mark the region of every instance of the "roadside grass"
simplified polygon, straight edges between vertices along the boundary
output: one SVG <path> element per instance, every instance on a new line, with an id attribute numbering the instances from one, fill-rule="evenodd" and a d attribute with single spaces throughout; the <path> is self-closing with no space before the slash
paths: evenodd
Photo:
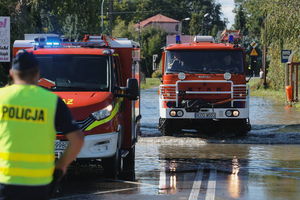
<path id="1" fill-rule="evenodd" d="M 146 80 L 141 82 L 141 89 L 147 89 L 155 87 L 158 87 L 161 83 L 160 79 L 158 78 L 146 78 Z"/>
<path id="2" fill-rule="evenodd" d="M 269 98 L 270 99 L 275 100 L 275 101 L 284 103 L 286 100 L 285 90 L 276 90 L 268 88 L 265 89 L 263 85 L 262 80 L 258 78 L 253 78 L 249 81 L 250 91 L 250 95 L 253 96 Z"/>

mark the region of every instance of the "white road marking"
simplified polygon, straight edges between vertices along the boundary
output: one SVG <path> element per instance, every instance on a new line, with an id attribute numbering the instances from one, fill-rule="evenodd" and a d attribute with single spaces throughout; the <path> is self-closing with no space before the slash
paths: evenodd
<path id="1" fill-rule="evenodd" d="M 205 200 L 214 200 L 215 198 L 216 185 L 216 181 L 217 173 L 215 169 L 211 169 L 213 170 L 210 170 L 210 172 L 207 188 Z"/>
<path id="2" fill-rule="evenodd" d="M 203 171 L 200 167 L 197 171 L 197 174 L 196 174 L 194 182 L 192 188 L 190 195 L 188 200 L 197 200 L 199 195 L 202 179 Z"/>

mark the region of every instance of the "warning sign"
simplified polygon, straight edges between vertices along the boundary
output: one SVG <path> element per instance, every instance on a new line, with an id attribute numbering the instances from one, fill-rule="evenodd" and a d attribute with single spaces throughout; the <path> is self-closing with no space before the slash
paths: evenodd
<path id="1" fill-rule="evenodd" d="M 258 54 L 255 48 L 253 48 L 250 54 L 250 56 L 258 56 Z"/>
<path id="2" fill-rule="evenodd" d="M 10 62 L 10 17 L 0 17 L 0 62 Z"/>

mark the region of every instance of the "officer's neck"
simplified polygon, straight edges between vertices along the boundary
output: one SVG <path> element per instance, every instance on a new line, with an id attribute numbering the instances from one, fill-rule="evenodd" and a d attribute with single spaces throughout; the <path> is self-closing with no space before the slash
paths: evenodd
<path id="1" fill-rule="evenodd" d="M 14 84 L 21 85 L 37 85 L 36 81 L 27 81 L 19 79 L 15 79 L 17 80 L 14 80 Z"/>

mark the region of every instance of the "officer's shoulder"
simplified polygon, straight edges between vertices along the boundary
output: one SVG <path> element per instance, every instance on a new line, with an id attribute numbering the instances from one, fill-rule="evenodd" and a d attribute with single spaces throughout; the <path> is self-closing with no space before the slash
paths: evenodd
<path id="1" fill-rule="evenodd" d="M 4 92 L 4 93 L 8 91 L 10 91 L 13 86 L 14 85 L 7 85 L 3 87 L 0 87 L 0 93 Z"/>
<path id="2" fill-rule="evenodd" d="M 46 94 L 50 96 L 57 97 L 57 95 L 50 91 L 42 87 L 38 86 L 37 87 L 39 91 L 40 92 Z"/>

